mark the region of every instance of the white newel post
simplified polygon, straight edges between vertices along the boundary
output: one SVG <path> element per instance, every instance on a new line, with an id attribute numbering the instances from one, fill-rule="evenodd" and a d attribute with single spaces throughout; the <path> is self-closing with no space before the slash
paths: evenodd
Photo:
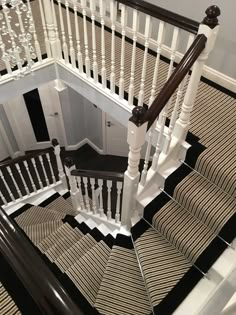
<path id="1" fill-rule="evenodd" d="M 69 183 L 70 188 L 70 192 L 73 208 L 76 212 L 77 211 L 80 209 L 80 192 L 77 185 L 76 177 L 71 175 L 72 170 L 74 170 L 76 169 L 74 161 L 71 157 L 66 157 L 64 161 L 65 169 L 66 173 Z"/>
<path id="2" fill-rule="evenodd" d="M 134 211 L 136 207 L 136 200 L 137 190 L 139 182 L 140 172 L 139 173 L 140 154 L 143 143 L 144 145 L 147 128 L 147 122 L 144 122 L 144 117 L 146 112 L 145 108 L 141 106 L 137 106 L 132 110 L 133 115 L 130 119 L 128 123 L 128 132 L 127 141 L 129 145 L 130 150 L 128 156 L 128 166 L 127 170 L 124 175 L 123 197 L 122 202 L 122 206 L 121 221 L 122 225 L 130 226 L 130 220 Z"/>
<path id="3" fill-rule="evenodd" d="M 60 155 L 60 150 L 61 152 L 60 146 L 57 139 L 52 139 L 52 141 L 51 142 L 54 149 L 54 153 L 56 158 L 58 172 L 59 178 L 63 185 L 63 188 L 65 189 L 69 188 L 67 186 L 66 177 L 64 172 L 62 163 Z"/>
<path id="4" fill-rule="evenodd" d="M 55 58 L 57 58 L 59 53 L 58 52 L 58 46 L 55 29 L 53 14 L 52 8 L 50 0 L 43 0 L 44 10 L 45 19 L 46 25 L 48 32 L 48 36 L 52 53 L 52 57 Z"/>
<path id="5" fill-rule="evenodd" d="M 208 58 L 209 54 L 213 49 L 219 28 L 218 21 L 217 17 L 220 15 L 220 10 L 216 5 L 209 7 L 206 11 L 207 16 L 203 20 L 202 24 L 200 24 L 198 34 L 203 34 L 207 37 L 206 45 L 203 51 L 195 63 L 193 67 L 192 72 L 190 79 L 184 99 L 182 106 L 181 111 L 179 118 L 176 122 L 173 134 L 175 136 L 181 141 L 185 140 L 189 127 L 190 122 L 190 118 L 193 108 L 199 84 L 203 69 L 205 63 Z"/>

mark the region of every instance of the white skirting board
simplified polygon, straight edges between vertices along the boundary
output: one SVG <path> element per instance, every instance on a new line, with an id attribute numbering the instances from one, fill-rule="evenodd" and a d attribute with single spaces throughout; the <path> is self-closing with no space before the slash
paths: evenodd
<path id="1" fill-rule="evenodd" d="M 77 150 L 83 146 L 83 145 L 87 144 L 91 146 L 94 150 L 100 154 L 104 154 L 104 153 L 103 149 L 98 148 L 90 139 L 86 138 L 76 144 L 72 145 L 69 145 L 64 148 L 68 151 L 72 151 Z"/>

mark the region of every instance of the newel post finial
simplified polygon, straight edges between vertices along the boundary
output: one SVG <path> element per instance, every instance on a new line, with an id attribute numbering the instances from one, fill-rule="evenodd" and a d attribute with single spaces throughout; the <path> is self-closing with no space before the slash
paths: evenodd
<path id="1" fill-rule="evenodd" d="M 212 29 L 216 27 L 219 23 L 218 22 L 218 16 L 220 16 L 221 12 L 219 7 L 215 5 L 211 5 L 213 6 L 208 7 L 205 12 L 206 13 L 206 17 L 203 19 L 202 24 L 204 24 L 208 26 Z"/>
<path id="2" fill-rule="evenodd" d="M 138 127 L 142 125 L 145 121 L 146 108 L 142 106 L 136 106 L 132 111 L 132 117 L 128 120 L 130 121 L 136 125 Z"/>

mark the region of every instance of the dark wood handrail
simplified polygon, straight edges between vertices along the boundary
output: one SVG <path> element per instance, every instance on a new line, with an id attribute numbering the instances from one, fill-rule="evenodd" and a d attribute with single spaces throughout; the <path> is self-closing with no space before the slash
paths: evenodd
<path id="1" fill-rule="evenodd" d="M 0 206 L 0 251 L 6 260 L 17 275 L 20 280 L 33 299 L 40 311 L 45 315 L 75 315 L 73 314 L 81 315 L 85 315 L 71 299 L 50 270 L 45 264 L 36 251 L 13 220 L 8 216 L 4 210 Z"/>
<path id="2" fill-rule="evenodd" d="M 72 170 L 71 175 L 76 176 L 87 177 L 91 177 L 97 179 L 113 180 L 118 181 L 123 181 L 124 177 L 124 174 L 122 173 L 112 172 L 102 171 L 86 170 L 82 169 L 84 170 L 75 169 L 77 170 Z"/>
<path id="3" fill-rule="evenodd" d="M 144 123 L 148 121 L 148 129 L 149 129 L 169 100 L 172 95 L 175 91 L 181 82 L 190 70 L 192 66 L 199 56 L 205 47 L 207 39 L 205 35 L 201 34 L 202 35 L 197 35 L 194 41 L 180 62 L 175 69 L 172 74 L 163 87 L 150 107 L 144 115 L 143 119 Z"/>
<path id="4" fill-rule="evenodd" d="M 26 154 L 27 155 L 20 156 L 16 158 L 8 160 L 5 161 L 0 163 L 0 168 L 6 166 L 14 165 L 15 164 L 26 160 L 27 159 L 40 156 L 41 155 L 51 152 L 52 152 L 53 149 L 50 147 L 39 151 Z"/>
<path id="5" fill-rule="evenodd" d="M 153 4 L 140 0 L 118 0 L 118 2 L 149 15 L 175 26 L 194 34 L 197 34 L 199 26 L 200 23 L 191 19 L 185 17 L 165 9 L 159 7 Z"/>

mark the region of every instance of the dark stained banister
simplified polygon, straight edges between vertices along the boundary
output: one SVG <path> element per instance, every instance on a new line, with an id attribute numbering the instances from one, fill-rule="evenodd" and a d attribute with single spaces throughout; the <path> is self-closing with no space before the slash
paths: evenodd
<path id="1" fill-rule="evenodd" d="M 29 241 L 24 235 L 14 221 L 8 216 L 4 210 L 0 207 L 0 251 L 31 296 L 42 314 L 47 315 L 85 315 L 71 299 L 50 270 L 45 264 Z"/>
<path id="2" fill-rule="evenodd" d="M 78 170 L 72 170 L 71 175 L 75 176 L 90 177 L 97 179 L 111 180 L 118 181 L 123 181 L 124 177 L 124 174 L 122 173 L 112 172 L 102 171 L 86 170 L 82 170 L 76 169 Z"/>
<path id="3" fill-rule="evenodd" d="M 175 13 L 152 4 L 145 1 L 139 0 L 118 0 L 118 2 L 137 10 L 154 17 L 162 21 L 163 21 L 180 28 L 194 34 L 197 34 L 199 26 L 200 23 L 191 19 L 185 17 Z"/>

